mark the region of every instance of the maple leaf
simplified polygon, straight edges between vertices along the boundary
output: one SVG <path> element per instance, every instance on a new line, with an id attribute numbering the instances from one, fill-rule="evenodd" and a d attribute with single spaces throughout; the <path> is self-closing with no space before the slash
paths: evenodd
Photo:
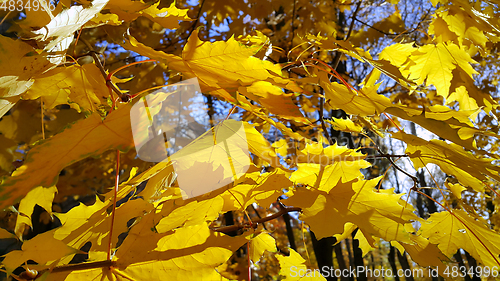
<path id="1" fill-rule="evenodd" d="M 14 97 L 24 92 L 31 87 L 34 82 L 33 78 L 36 74 L 40 74 L 44 71 L 54 66 L 49 60 L 46 53 L 39 54 L 35 52 L 35 49 L 26 43 L 20 40 L 16 40 L 0 35 L 0 65 L 2 66 L 0 72 L 0 98 Z M 12 100 L 1 100 L 4 107 L 11 105 Z M 8 109 L 2 107 L 0 116 L 3 116 Z"/>
<path id="2" fill-rule="evenodd" d="M 318 238 L 325 237 L 344 232 L 344 223 L 350 222 L 358 226 L 363 233 L 382 238 L 387 241 L 397 240 L 411 243 L 409 234 L 404 229 L 405 224 L 417 219 L 409 206 L 404 203 L 399 202 L 401 195 L 397 195 L 388 190 L 374 191 L 373 188 L 379 183 L 380 178 L 369 180 L 360 180 L 337 184 L 328 192 L 320 190 L 308 190 L 304 188 L 293 189 L 293 195 L 285 201 L 288 205 L 303 207 L 301 218 L 310 225 L 312 230 Z M 332 221 L 328 218 L 337 218 Z M 325 225 L 325 221 L 330 222 Z"/>
<path id="3" fill-rule="evenodd" d="M 282 118 L 292 119 L 301 122 L 309 123 L 300 111 L 299 107 L 293 102 L 292 98 L 293 94 L 286 94 L 278 87 L 273 85 L 269 82 L 262 81 L 258 81 L 247 87 L 240 87 L 239 92 L 249 98 L 260 103 L 272 113 Z"/>
<path id="4" fill-rule="evenodd" d="M 68 255 L 78 253 L 79 251 L 70 247 L 63 242 L 53 237 L 53 231 L 49 231 L 44 233 L 40 234 L 29 240 L 24 242 L 21 250 L 12 251 L 7 254 L 2 262 L 7 270 L 8 274 L 12 273 L 13 270 L 30 259 L 40 264 L 43 264 L 60 259 Z"/>
<path id="5" fill-rule="evenodd" d="M 263 232 L 252 238 L 250 242 L 250 252 L 249 254 L 251 259 L 254 263 L 258 262 L 263 255 L 265 251 L 273 252 L 277 252 L 276 243 L 274 238 L 267 233 Z"/>
<path id="6" fill-rule="evenodd" d="M 492 267 L 500 265 L 500 249 L 499 244 L 494 241 L 500 240 L 500 235 L 487 227 L 484 223 L 473 218 L 461 209 L 456 209 L 451 212 L 447 211 L 431 214 L 426 223 L 423 223 L 420 230 L 423 236 L 428 238 L 430 243 L 437 244 L 438 248 L 447 256 L 453 255 L 458 249 L 462 248 L 472 255 L 476 259 L 486 266 Z"/>
<path id="7" fill-rule="evenodd" d="M 326 280 L 320 273 L 319 271 L 315 271 L 307 268 L 305 264 L 305 260 L 293 249 L 289 249 L 290 251 L 290 256 L 287 257 L 279 255 L 276 256 L 280 264 L 281 269 L 280 271 L 280 275 L 285 276 L 286 280 Z"/>
<path id="8" fill-rule="evenodd" d="M 69 246 L 79 249 L 87 243 L 90 242 L 92 246 L 89 252 L 89 258 L 92 260 L 100 259 L 106 252 L 109 233 L 109 228 L 111 224 L 111 215 L 106 211 L 111 204 L 111 199 L 103 202 L 96 198 L 96 203 L 90 206 L 86 206 L 82 204 L 72 209 L 67 213 L 62 214 L 60 213 L 56 214 L 62 225 L 53 232 L 53 237 L 65 243 Z M 119 235 L 128 231 L 127 223 L 130 218 L 139 217 L 152 210 L 153 206 L 149 203 L 141 199 L 135 199 L 125 203 L 116 209 L 116 217 L 114 223 L 113 236 L 111 240 L 112 245 L 116 245 Z M 67 264 L 71 260 L 71 256 L 61 261 L 61 264 Z"/>
<path id="9" fill-rule="evenodd" d="M 227 42 L 219 41 L 214 43 L 201 41 L 198 36 L 198 32 L 196 29 L 189 38 L 187 43 L 183 50 L 181 58 L 179 57 L 154 50 L 136 41 L 133 37 L 129 36 L 129 40 L 123 45 L 126 48 L 137 52 L 141 54 L 160 61 L 164 61 L 172 68 L 186 75 L 188 78 L 195 77 L 199 80 L 202 91 L 215 91 L 215 94 L 231 101 L 235 100 L 227 93 L 227 89 L 236 89 L 241 86 L 249 86 L 258 81 L 268 81 L 274 84 L 289 88 L 293 90 L 298 90 L 294 83 L 283 78 L 281 72 L 281 67 L 268 61 L 263 61 L 253 56 L 261 47 L 265 42 L 261 41 L 254 45 L 246 46 L 242 44 L 232 37 Z"/>
<path id="10" fill-rule="evenodd" d="M 363 127 L 359 125 L 354 123 L 351 119 L 346 119 L 332 118 L 332 120 L 325 120 L 325 122 L 331 124 L 334 129 L 339 131 L 350 132 L 360 133 L 363 132 Z"/>
<path id="11" fill-rule="evenodd" d="M 413 235 L 412 234 L 411 239 L 412 243 L 401 243 L 394 241 L 390 243 L 400 244 L 398 245 L 405 251 L 401 250 L 400 251 L 402 255 L 406 251 L 410 255 L 413 260 L 422 266 L 433 266 L 437 267 L 439 273 L 444 276 L 444 271 L 446 267 L 444 261 L 448 261 L 448 259 L 441 251 L 438 246 L 438 245 L 430 243 L 427 239 L 421 236 Z"/>
<path id="12" fill-rule="evenodd" d="M 349 42 L 329 38 L 325 38 L 320 36 L 313 36 L 308 34 L 307 38 L 314 44 L 326 49 L 333 50 L 337 49 L 346 54 L 355 58 L 360 61 L 368 63 L 380 72 L 385 74 L 393 79 L 403 86 L 409 88 L 413 87 L 415 83 L 405 77 L 397 67 L 388 61 L 384 59 L 378 60 L 374 60 L 370 54 L 370 53 L 360 48 L 357 48 Z"/>
<path id="13" fill-rule="evenodd" d="M 409 74 L 409 78 L 417 80 L 417 83 L 421 84 L 425 81 L 429 84 L 433 84 L 437 90 L 437 94 L 442 96 L 448 99 L 452 77 L 452 70 L 459 67 L 465 71 L 470 76 L 477 73 L 469 63 L 475 63 L 475 61 L 471 59 L 470 55 L 453 43 L 439 43 L 435 45 L 426 45 L 411 53 L 406 68 Z M 435 67 L 437 63 L 439 67 Z"/>
<path id="14" fill-rule="evenodd" d="M 102 105 L 106 105 L 106 100 L 109 95 L 109 92 L 99 70 L 95 64 L 86 64 L 82 66 L 76 65 L 65 67 L 56 68 L 38 76 L 32 86 L 22 97 L 26 99 L 36 99 L 43 96 L 44 104 L 45 109 L 51 109 L 60 104 L 69 104 L 78 111 L 85 110 L 96 111 L 98 106 Z"/>
<path id="15" fill-rule="evenodd" d="M 492 135 L 491 133 L 485 132 L 474 127 L 469 118 L 478 111 L 457 111 L 451 110 L 447 107 L 438 105 L 435 105 L 428 108 L 422 109 L 415 109 L 390 107 L 386 109 L 386 112 L 396 116 L 419 124 L 426 129 L 445 139 L 449 140 L 458 145 L 460 145 L 467 149 L 473 150 L 477 149 L 475 141 L 473 137 L 475 133 L 487 134 Z"/>
<path id="16" fill-rule="evenodd" d="M 500 179 L 498 175 L 500 168 L 490 163 L 494 159 L 484 158 L 479 158 L 468 152 L 458 145 L 451 143 L 449 144 L 440 140 L 434 140 L 426 141 L 416 136 L 406 134 L 402 132 L 392 134 L 394 137 L 405 141 L 408 145 L 406 151 L 413 163 L 416 169 L 424 167 L 427 163 L 433 163 L 437 165 L 446 173 L 454 176 L 464 185 L 472 188 L 477 191 L 483 192 L 485 185 L 483 182 L 487 180 L 486 175 L 498 180 Z"/>
<path id="17" fill-rule="evenodd" d="M 32 190 L 21 200 L 18 208 L 19 214 L 16 221 L 16 225 L 15 232 L 18 237 L 22 237 L 25 225 L 32 226 L 32 214 L 34 211 L 35 205 L 38 205 L 43 208 L 50 215 L 52 215 L 52 204 L 57 188 L 54 186 L 48 188 L 38 187 Z"/>
<path id="18" fill-rule="evenodd" d="M 292 183 L 288 178 L 285 172 L 281 168 L 276 168 L 273 172 L 261 173 L 256 167 L 252 167 L 244 176 L 236 181 L 230 189 L 224 192 L 221 196 L 224 200 L 224 211 L 243 209 L 245 209 L 252 204 L 255 203 L 263 207 L 267 207 L 276 201 L 278 197 L 282 194 L 282 190 L 291 187 Z"/>
<path id="19" fill-rule="evenodd" d="M 132 280 L 153 279 L 160 279 L 167 274 L 171 280 L 192 280 L 202 276 L 209 279 L 221 279 L 220 275 L 214 268 L 226 261 L 236 249 L 248 240 L 244 237 L 230 237 L 223 234 L 211 232 L 206 223 L 186 227 L 162 234 L 154 233 L 152 229 L 154 222 L 152 213 L 142 218 L 130 231 L 114 257 L 115 267 L 110 271 L 107 267 L 81 271 L 73 271 L 69 273 L 59 273 L 51 274 L 51 280 L 59 280 L 85 278 L 97 278 L 103 280 L 113 280 L 111 275 L 125 277 Z"/>
<path id="20" fill-rule="evenodd" d="M 188 9 L 180 9 L 176 8 L 175 1 L 167 8 L 158 9 L 160 2 L 152 5 L 146 9 L 142 10 L 142 14 L 150 18 L 164 27 L 171 29 L 175 29 L 179 26 L 178 21 L 180 20 L 184 21 L 188 21 L 192 20 L 187 16 Z"/>
<path id="21" fill-rule="evenodd" d="M 378 113 L 382 113 L 388 106 L 392 105 L 389 99 L 376 93 L 376 88 L 369 88 L 365 90 L 364 89 L 357 92 L 352 89 L 347 88 L 345 85 L 334 82 L 324 82 L 329 80 L 325 75 L 321 75 L 320 84 L 325 91 L 326 103 L 330 108 L 335 109 L 341 108 L 349 114 L 354 114 L 364 116 L 374 115 Z"/>
<path id="22" fill-rule="evenodd" d="M 45 50 L 55 52 L 64 52 L 69 46 L 69 45 L 73 40 L 73 33 L 78 30 L 87 22 L 91 19 L 101 10 L 102 10 L 109 0 L 94 0 L 91 6 L 87 8 L 80 6 L 73 6 L 70 8 L 62 11 L 58 14 L 43 28 L 33 31 L 34 36 L 41 43 L 43 43 Z"/>
<path id="23" fill-rule="evenodd" d="M 293 172 L 290 180 L 294 182 L 313 186 L 319 190 L 328 192 L 340 182 L 344 183 L 363 177 L 359 169 L 368 168 L 371 164 L 364 160 L 365 156 L 361 153 L 336 144 L 323 148 L 321 143 L 312 144 L 308 144 L 297 156 L 298 167 L 297 171 Z"/>
<path id="24" fill-rule="evenodd" d="M 113 14 L 117 16 L 122 20 L 131 21 L 136 19 L 141 16 L 149 18 L 163 27 L 170 29 L 175 29 L 179 27 L 179 21 L 188 21 L 192 20 L 187 16 L 188 9 L 177 9 L 175 1 L 171 3 L 169 7 L 160 9 L 157 8 L 161 3 L 159 2 L 150 4 L 142 1 L 136 1 L 110 0 L 106 8 L 110 10 Z"/>

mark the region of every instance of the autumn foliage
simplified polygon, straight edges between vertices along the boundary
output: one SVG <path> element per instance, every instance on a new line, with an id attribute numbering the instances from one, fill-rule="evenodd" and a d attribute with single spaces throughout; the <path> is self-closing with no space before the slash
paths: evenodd
<path id="1" fill-rule="evenodd" d="M 462 264 L 470 277 L 495 278 L 500 270 L 499 159 L 498 94 L 500 23 L 499 1 L 390 0 L 330 1 L 281 0 L 173 1 L 96 0 L 90 1 L 0 0 L 0 204 L 3 210 L 0 232 L 3 276 L 20 280 L 244 280 L 303 280 L 295 271 L 329 266 L 342 269 L 351 266 L 407 268 L 402 260 L 410 260 L 410 268 L 426 270 L 417 280 L 432 280 L 428 269 L 435 269 L 443 278 L 456 279 L 448 270 Z M 250 165 L 246 171 L 221 188 L 190 199 L 183 195 L 174 161 L 149 163 L 136 156 L 130 108 L 148 93 L 196 77 L 204 96 L 201 110 L 209 117 L 209 124 L 197 124 L 197 128 L 214 134 L 214 143 L 223 120 L 240 120 L 249 154 L 242 154 Z M 201 179 L 197 184 L 202 188 L 204 178 L 221 173 L 221 167 L 197 157 L 196 147 L 206 140 L 186 137 L 179 153 L 191 154 L 193 165 L 183 172 Z M 384 256 L 399 254 L 399 263 Z M 333 253 L 334 243 L 345 250 Z M 235 153 L 223 150 L 233 162 Z M 317 246 L 326 241 L 329 251 Z M 361 273 L 356 280 L 368 280 Z M 321 275 L 309 279 L 326 280 Z"/>

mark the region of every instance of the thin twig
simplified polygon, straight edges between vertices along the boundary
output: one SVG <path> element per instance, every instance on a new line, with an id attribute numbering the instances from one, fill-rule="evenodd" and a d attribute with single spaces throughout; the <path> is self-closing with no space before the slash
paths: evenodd
<path id="1" fill-rule="evenodd" d="M 197 14 L 196 18 L 192 25 L 191 29 L 189 33 L 189 37 L 191 35 L 199 21 L 199 19 L 201 15 L 202 10 L 205 2 L 205 0 L 203 0 L 200 5 L 200 7 Z"/>
<path id="2" fill-rule="evenodd" d="M 94 51 L 90 51 L 89 53 L 93 58 L 95 62 L 95 65 L 98 67 L 106 82 L 106 85 L 112 89 L 120 98 L 122 101 L 126 102 L 130 100 L 130 96 L 121 92 L 115 84 L 109 79 L 107 79 L 108 75 L 105 70 L 97 54 L 99 54 L 98 53 Z"/>
<path id="3" fill-rule="evenodd" d="M 396 154 L 381 154 L 379 155 L 369 155 L 365 157 L 368 158 L 382 158 L 393 157 L 398 158 L 405 157 L 409 157 L 408 155 L 404 154 L 400 155 Z"/>
<path id="4" fill-rule="evenodd" d="M 42 139 L 45 139 L 44 121 L 44 117 L 43 104 L 43 96 L 40 97 L 41 109 L 41 123 L 42 135 Z"/>
<path id="5" fill-rule="evenodd" d="M 326 128 L 326 125 L 323 119 L 323 112 L 324 108 L 325 96 L 324 96 L 320 99 L 319 118 L 323 131 L 330 145 L 333 145 L 333 140 L 331 140 L 330 136 Z M 352 16 L 353 19 L 350 24 L 348 32 L 344 38 L 344 41 L 348 40 L 352 32 L 352 30 L 354 26 L 354 22 L 357 14 L 361 5 L 362 1 L 359 1 L 356 6 L 356 8 Z M 333 70 L 336 71 L 342 55 L 342 53 L 337 51 L 332 67 Z"/>
<path id="6" fill-rule="evenodd" d="M 0 22 L 0 24 L 1 26 L 10 14 L 12 11 L 9 10 L 9 11 Z"/>
<path id="7" fill-rule="evenodd" d="M 295 29 L 294 22 L 296 15 L 296 0 L 293 0 L 293 11 L 291 25 L 292 38 L 291 39 L 290 46 L 293 46 L 293 44 L 295 33 Z"/>
<path id="8" fill-rule="evenodd" d="M 255 228 L 260 224 L 277 218 L 281 216 L 286 213 L 293 212 L 300 212 L 303 210 L 299 207 L 292 207 L 284 206 L 286 207 L 282 207 L 280 211 L 272 215 L 263 218 L 242 224 L 226 226 L 215 228 L 212 229 L 212 231 L 224 233 L 230 233 L 237 230 L 251 228 Z"/>
<path id="9" fill-rule="evenodd" d="M 111 223 L 108 242 L 107 260 L 111 260 L 112 243 L 112 239 L 116 210 L 117 194 L 119 186 L 119 179 L 120 159 L 120 152 L 117 148 L 116 153 L 116 159 L 115 180 L 114 192 L 113 201 L 113 207 L 111 217 Z"/>
<path id="10" fill-rule="evenodd" d="M 319 117 L 320 122 L 321 120 L 321 124 L 323 131 L 323 132 L 328 141 L 330 145 L 333 145 L 334 143 L 329 134 L 324 121 L 323 115 L 325 98 L 324 95 L 320 100 Z M 323 90 L 324 89 L 320 88 L 320 91 L 323 92 Z"/>
<path id="11" fill-rule="evenodd" d="M 409 177 L 414 181 L 414 185 L 413 185 L 412 189 L 416 189 L 418 186 L 418 179 L 414 176 L 410 174 L 406 171 L 401 168 L 395 164 L 393 160 L 387 155 L 382 152 L 378 146 L 376 147 L 378 151 L 378 152 L 386 158 L 395 168 Z"/>

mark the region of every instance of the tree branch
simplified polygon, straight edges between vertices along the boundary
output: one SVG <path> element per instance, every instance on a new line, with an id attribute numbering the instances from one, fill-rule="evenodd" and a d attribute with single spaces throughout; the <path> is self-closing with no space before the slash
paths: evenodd
<path id="1" fill-rule="evenodd" d="M 320 99 L 319 118 L 323 131 L 330 145 L 333 145 L 333 140 L 331 140 L 330 136 L 327 130 L 326 125 L 323 119 L 323 114 L 325 98 L 324 96 Z M 363 1 L 359 1 L 356 6 L 356 8 L 352 16 L 353 19 L 350 24 L 348 32 L 344 38 L 345 42 L 350 36 L 352 32 L 353 26 L 354 28 L 354 23 L 356 16 L 359 11 L 360 6 L 362 2 Z M 332 68 L 336 71 L 342 55 L 342 53 L 337 51 L 337 53 L 332 64 Z"/>
<path id="2" fill-rule="evenodd" d="M 242 229 L 253 228 L 255 229 L 258 225 L 259 224 L 275 219 L 281 216 L 286 213 L 293 212 L 302 212 L 302 209 L 299 207 L 294 207 L 282 206 L 281 210 L 278 212 L 272 215 L 256 220 L 242 224 L 233 225 L 220 227 L 211 229 L 212 231 L 224 233 L 228 233 Z"/>
<path id="3" fill-rule="evenodd" d="M 113 82 L 109 79 L 108 80 L 108 75 L 105 70 L 97 54 L 99 54 L 98 53 L 94 51 L 90 51 L 89 53 L 93 58 L 95 62 L 95 65 L 98 67 L 106 82 L 106 85 L 110 87 L 120 98 L 123 102 L 127 102 L 130 100 L 130 96 L 127 94 L 123 94 Z"/>

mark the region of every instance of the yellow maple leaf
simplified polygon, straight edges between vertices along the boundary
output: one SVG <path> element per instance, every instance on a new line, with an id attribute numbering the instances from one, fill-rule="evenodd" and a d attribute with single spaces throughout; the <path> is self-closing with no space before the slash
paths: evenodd
<path id="1" fill-rule="evenodd" d="M 39 54 L 35 52 L 35 49 L 28 44 L 20 40 L 16 40 L 0 35 L 0 97 L 3 98 L 16 96 L 24 92 L 31 87 L 34 82 L 33 77 L 54 66 L 49 60 L 46 53 Z M 6 101 L 2 100 L 3 107 L 9 105 Z M 5 109 L 1 109 L 2 114 L 0 116 L 2 116 L 6 111 Z"/>
<path id="2" fill-rule="evenodd" d="M 428 85 L 433 84 L 437 90 L 437 94 L 442 96 L 446 99 L 449 96 L 452 77 L 452 71 L 458 66 L 471 76 L 477 73 L 471 66 L 470 63 L 476 63 L 467 53 L 458 46 L 450 42 L 447 43 L 428 44 L 421 47 L 417 50 L 411 53 L 406 68 L 409 74 L 409 78 L 414 79 L 421 85 L 425 80 Z"/>
<path id="3" fill-rule="evenodd" d="M 250 251 L 249 255 L 251 260 L 255 263 L 258 262 L 263 255 L 265 251 L 273 252 L 277 251 L 275 239 L 272 236 L 265 232 L 263 232 L 254 237 L 250 240 Z"/>
<path id="4" fill-rule="evenodd" d="M 48 263 L 62 258 L 69 255 L 78 253 L 78 250 L 68 246 L 63 242 L 53 237 L 54 229 L 37 235 L 33 238 L 23 243 L 22 249 L 9 252 L 5 257 L 2 263 L 7 270 L 7 274 L 9 274 L 19 266 L 29 260 L 33 260 L 42 265 L 44 265 Z"/>
<path id="5" fill-rule="evenodd" d="M 287 87 L 292 90 L 302 91 L 293 82 L 282 77 L 281 67 L 268 61 L 264 61 L 253 56 L 261 47 L 266 42 L 262 42 L 263 37 L 258 37 L 259 44 L 245 45 L 239 42 L 233 37 L 225 41 L 208 42 L 199 40 L 197 29 L 195 30 L 189 38 L 187 43 L 184 48 L 181 57 L 154 50 L 138 42 L 133 37 L 129 36 L 129 40 L 122 45 L 126 48 L 135 51 L 145 56 L 162 61 L 168 64 L 170 68 L 183 73 L 188 78 L 196 77 L 200 83 L 201 91 L 209 91 L 229 101 L 234 101 L 234 98 L 227 91 L 236 90 L 241 86 L 249 86 L 258 81 L 268 81 L 281 87 Z"/>
<path id="6" fill-rule="evenodd" d="M 372 189 L 379 183 L 380 177 L 370 180 L 360 180 L 337 184 L 328 192 L 302 188 L 297 188 L 291 197 L 285 201 L 287 205 L 300 207 L 304 210 L 301 218 L 310 225 L 312 230 L 319 239 L 325 237 L 344 232 L 344 224 L 350 222 L 358 226 L 365 236 L 369 235 L 382 238 L 387 241 L 396 240 L 411 243 L 409 234 L 404 230 L 404 225 L 418 219 L 411 207 L 400 201 L 402 195 L 394 194 L 393 191 L 377 192 Z"/>
<path id="7" fill-rule="evenodd" d="M 500 173 L 500 168 L 492 164 L 493 159 L 482 157 L 477 157 L 456 144 L 434 139 L 429 141 L 424 140 L 416 136 L 406 134 L 402 132 L 393 133 L 393 137 L 403 140 L 407 145 L 406 153 L 408 154 L 416 169 L 423 168 L 426 164 L 433 163 L 439 166 L 446 174 L 450 174 L 454 176 L 465 186 L 470 187 L 479 192 L 483 192 L 486 185 L 482 182 L 487 180 L 486 175 L 500 181 L 499 171 Z"/>
<path id="8" fill-rule="evenodd" d="M 53 237 L 63 242 L 69 246 L 79 249 L 88 242 L 93 243 L 89 251 L 89 258 L 92 260 L 98 259 L 108 250 L 109 232 L 111 221 L 111 215 L 107 210 L 111 205 L 113 201 L 109 200 L 103 202 L 96 198 L 96 202 L 92 205 L 88 206 L 81 204 L 66 213 L 57 213 L 56 215 L 61 222 L 62 226 L 54 230 Z M 119 206 L 116 211 L 113 230 L 113 236 L 111 240 L 112 247 L 116 246 L 120 234 L 127 232 L 129 228 L 127 224 L 130 218 L 139 217 L 152 210 L 153 205 L 141 199 L 135 199 L 127 202 Z M 72 259 L 66 258 L 59 264 L 66 264 Z"/>
<path id="9" fill-rule="evenodd" d="M 18 237 L 22 237 L 24 230 L 24 225 L 32 226 L 31 218 L 36 204 L 38 205 L 46 210 L 48 214 L 52 216 L 52 205 L 55 194 L 57 192 L 57 188 L 54 186 L 46 188 L 42 187 L 38 187 L 30 191 L 21 201 L 18 208 L 19 213 L 16 222 L 16 228 L 15 232 Z"/>
<path id="10" fill-rule="evenodd" d="M 166 28 L 171 29 L 175 29 L 179 27 L 178 21 L 188 21 L 192 20 L 187 16 L 188 9 L 178 9 L 174 0 L 169 7 L 158 9 L 161 2 L 153 3 L 145 3 L 144 1 L 122 0 L 110 0 L 106 7 L 108 9 L 122 21 L 132 21 L 141 16 L 146 17 Z"/>
<path id="11" fill-rule="evenodd" d="M 82 66 L 74 65 L 67 67 L 59 67 L 39 75 L 32 86 L 22 97 L 26 99 L 36 99 L 43 96 L 44 108 L 51 109 L 60 104 L 69 104 L 79 112 L 82 110 L 96 111 L 99 105 L 106 105 L 106 101 L 109 96 L 109 91 L 104 80 L 101 75 L 101 73 L 95 64 L 86 64 Z"/>
<path id="12" fill-rule="evenodd" d="M 464 111 L 466 110 L 456 111 L 452 110 L 445 106 L 436 105 L 424 109 L 420 109 L 399 107 L 390 107 L 386 109 L 386 112 L 415 123 L 443 138 L 449 140 L 458 145 L 460 145 L 467 149 L 473 150 L 477 149 L 475 141 L 473 137 L 474 133 L 479 133 L 492 135 L 491 133 L 485 132 L 474 127 L 468 118 L 473 115 L 478 111 Z"/>
<path id="13" fill-rule="evenodd" d="M 293 102 L 292 98 L 294 94 L 285 94 L 279 87 L 275 86 L 269 82 L 263 81 L 258 81 L 247 87 L 239 87 L 239 92 L 249 98 L 260 103 L 264 107 L 279 118 L 285 118 L 294 120 L 300 122 L 310 123 L 308 119 L 305 119 L 298 106 Z"/>
<path id="14" fill-rule="evenodd" d="M 281 266 L 280 275 L 285 276 L 285 280 L 297 280 L 295 281 L 304 280 L 326 280 L 318 269 L 308 269 L 305 264 L 305 260 L 293 249 L 289 248 L 291 254 L 287 257 L 280 255 L 275 255 Z"/>
<path id="15" fill-rule="evenodd" d="M 297 154 L 298 170 L 292 173 L 290 180 L 297 183 L 300 183 L 315 187 L 322 191 L 329 192 L 340 181 L 343 183 L 351 181 L 362 177 L 361 169 L 369 167 L 370 163 L 364 160 L 366 156 L 361 153 L 343 146 L 334 145 L 323 148 L 322 143 L 312 143 L 308 145 Z"/>
<path id="16" fill-rule="evenodd" d="M 439 273 L 443 273 L 446 267 L 443 261 L 447 261 L 449 259 L 439 250 L 438 245 L 430 243 L 427 239 L 421 236 L 411 235 L 411 239 L 412 243 L 401 243 L 394 241 L 390 243 L 395 243 L 395 246 L 399 245 L 398 249 L 401 247 L 411 256 L 412 260 L 416 262 L 421 266 L 434 266 L 438 267 Z"/>
<path id="17" fill-rule="evenodd" d="M 325 91 L 326 105 L 332 109 L 343 109 L 348 114 L 354 114 L 362 116 L 368 116 L 382 113 L 388 106 L 392 105 L 391 101 L 386 97 L 382 95 L 378 95 L 376 92 L 376 87 L 364 88 L 357 92 L 346 87 L 345 85 L 334 82 L 330 82 L 325 73 L 320 73 L 320 84 Z"/>
<path id="18" fill-rule="evenodd" d="M 422 223 L 421 229 L 420 229 L 422 236 L 428 238 L 430 243 L 437 244 L 437 246 L 445 255 L 450 256 L 456 253 L 458 249 L 462 248 L 474 257 L 474 258 L 485 266 L 492 267 L 496 267 L 500 266 L 500 235 L 490 229 L 484 224 L 476 220 L 462 210 L 458 209 L 454 209 L 452 213 L 445 211 L 431 214 L 426 223 Z"/>
<path id="19" fill-rule="evenodd" d="M 352 132 L 359 133 L 363 132 L 363 127 L 359 125 L 354 123 L 351 119 L 332 118 L 332 120 L 325 120 L 325 122 L 331 124 L 334 129 L 339 131 Z"/>
<path id="20" fill-rule="evenodd" d="M 180 20 L 184 21 L 188 21 L 192 20 L 187 16 L 188 9 L 179 9 L 175 6 L 175 1 L 167 8 L 158 9 L 160 2 L 156 3 L 145 9 L 141 11 L 144 16 L 148 17 L 165 28 L 171 29 L 175 29 L 179 26 L 178 21 Z"/>
<path id="21" fill-rule="evenodd" d="M 276 201 L 282 193 L 282 189 L 289 188 L 292 184 L 283 170 L 277 167 L 273 172 L 263 173 L 261 174 L 259 169 L 254 166 L 243 177 L 236 181 L 231 189 L 220 195 L 224 200 L 224 207 L 223 211 L 236 210 L 245 209 L 252 204 L 255 203 L 262 207 L 266 208 Z"/>

